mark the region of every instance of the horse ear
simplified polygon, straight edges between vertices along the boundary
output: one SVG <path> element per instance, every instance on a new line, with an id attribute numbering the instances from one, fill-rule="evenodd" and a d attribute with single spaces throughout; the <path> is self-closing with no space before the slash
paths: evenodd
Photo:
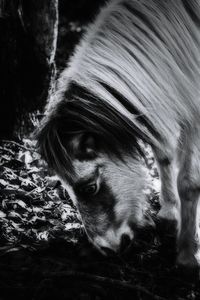
<path id="1" fill-rule="evenodd" d="M 74 136 L 70 142 L 70 145 L 74 156 L 80 159 L 89 159 L 93 158 L 97 156 L 97 150 L 95 140 L 93 136 L 89 134 L 87 134 L 81 133 L 83 134 L 78 134 Z"/>

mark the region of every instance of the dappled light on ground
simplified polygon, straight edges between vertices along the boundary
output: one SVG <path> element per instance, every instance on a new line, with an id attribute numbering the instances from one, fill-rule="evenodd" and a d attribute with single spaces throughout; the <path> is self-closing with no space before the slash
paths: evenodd
<path id="1" fill-rule="evenodd" d="M 0 283 L 1 299 L 11 299 L 14 292 L 16 299 L 64 299 L 198 299 L 200 295 L 197 278 L 193 280 L 180 273 L 175 266 L 175 241 L 173 233 L 166 234 L 159 230 L 155 232 L 142 232 L 132 246 L 130 250 L 121 257 L 117 256 L 107 258 L 100 255 L 87 240 L 83 228 L 76 211 L 66 193 L 55 175 L 49 173 L 46 166 L 41 160 L 35 148 L 35 141 L 27 140 L 16 142 L 4 141 L 0 147 L 0 197 L 1 201 L 0 210 L 1 233 L 0 246 Z M 156 167 L 150 149 L 144 146 L 146 151 L 147 161 L 151 183 L 150 187 L 146 192 L 152 205 L 151 212 L 156 222 L 156 213 L 159 208 L 159 181 Z"/>

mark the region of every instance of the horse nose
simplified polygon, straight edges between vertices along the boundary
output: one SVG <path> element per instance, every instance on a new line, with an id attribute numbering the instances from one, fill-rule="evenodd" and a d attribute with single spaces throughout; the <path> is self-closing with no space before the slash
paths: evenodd
<path id="1" fill-rule="evenodd" d="M 118 252 L 122 253 L 126 250 L 127 250 L 131 243 L 131 239 L 128 234 L 123 234 L 121 238 L 120 247 L 120 251 Z"/>

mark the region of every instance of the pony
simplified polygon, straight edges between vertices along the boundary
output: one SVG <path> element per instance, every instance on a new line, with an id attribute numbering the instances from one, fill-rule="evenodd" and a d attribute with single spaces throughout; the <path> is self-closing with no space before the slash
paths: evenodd
<path id="1" fill-rule="evenodd" d="M 45 111 L 45 115 L 38 132 L 38 145 L 42 156 L 58 175 L 80 213 L 85 230 L 91 242 L 104 254 L 123 251 L 128 248 L 137 235 L 138 230 L 155 225 L 150 215 L 145 189 L 148 183 L 145 165 L 145 155 L 141 145 L 141 140 L 152 147 L 158 165 L 161 182 L 161 208 L 157 217 L 176 226 L 177 242 L 177 265 L 194 269 L 200 265 L 199 235 L 199 212 L 198 205 L 200 193 L 200 1 L 193 0 L 110 0 L 103 7 L 87 30 L 71 58 L 57 80 L 55 92 L 51 96 Z"/>

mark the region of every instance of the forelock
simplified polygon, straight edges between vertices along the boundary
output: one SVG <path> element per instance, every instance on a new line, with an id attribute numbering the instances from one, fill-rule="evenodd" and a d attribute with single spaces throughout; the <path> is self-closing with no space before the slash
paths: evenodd
<path id="1" fill-rule="evenodd" d="M 52 112 L 45 119 L 38 134 L 38 144 L 41 154 L 51 167 L 58 173 L 63 174 L 67 173 L 69 177 L 73 177 L 73 168 L 72 161 L 75 157 L 71 141 L 74 136 L 79 135 L 90 135 L 94 137 L 96 142 L 97 151 L 105 152 L 111 157 L 123 158 L 122 157 L 124 153 L 128 153 L 133 156 L 142 151 L 137 141 L 137 131 L 135 131 L 131 123 L 126 119 L 114 108 L 96 97 L 91 93 L 76 84 L 72 84 L 69 90 L 65 93 L 64 98 L 60 101 Z"/>

